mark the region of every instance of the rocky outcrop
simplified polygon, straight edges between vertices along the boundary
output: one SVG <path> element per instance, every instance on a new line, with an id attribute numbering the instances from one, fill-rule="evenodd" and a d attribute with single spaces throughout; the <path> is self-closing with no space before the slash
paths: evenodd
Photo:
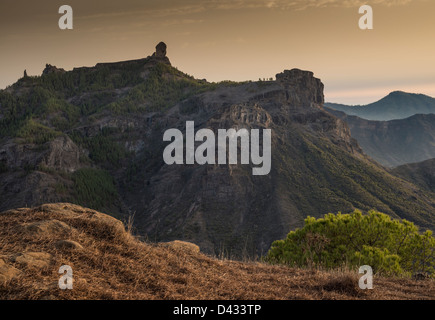
<path id="1" fill-rule="evenodd" d="M 320 105 L 324 103 L 324 86 L 320 79 L 315 78 L 313 72 L 307 71 L 303 71 L 299 69 L 293 69 L 291 70 L 286 70 L 283 72 L 276 75 L 277 82 L 285 89 L 288 103 L 300 106 L 311 106 L 314 104 Z"/>
<path id="2" fill-rule="evenodd" d="M 54 219 L 50 220 L 39 221 L 35 222 L 21 225 L 20 227 L 24 232 L 28 232 L 36 236 L 50 236 L 56 234 L 67 234 L 71 232 L 73 228 L 61 221 Z"/>
<path id="3" fill-rule="evenodd" d="M 42 73 L 42 75 L 46 75 L 55 73 L 59 73 L 61 74 L 66 72 L 65 70 L 61 68 L 56 68 L 58 67 L 48 64 L 46 64 L 46 66 Z"/>
<path id="4" fill-rule="evenodd" d="M 155 59 L 160 62 L 165 63 L 170 65 L 170 62 L 168 57 L 167 56 L 167 46 L 164 42 L 160 42 L 156 47 L 156 50 L 154 54 L 153 52 L 152 58 Z"/>
<path id="5" fill-rule="evenodd" d="M 160 42 L 156 47 L 155 57 L 158 58 L 165 58 L 167 53 L 166 50 L 167 50 L 167 46 L 164 42 Z"/>
<path id="6" fill-rule="evenodd" d="M 55 139 L 44 144 L 43 147 L 24 143 L 17 143 L 13 139 L 4 144 L 0 148 L 0 162 L 10 169 L 28 167 L 34 168 L 41 166 L 56 170 L 60 170 L 68 172 L 73 172 L 79 168 L 80 168 L 80 150 L 76 144 L 67 136 L 63 135 Z"/>
<path id="7" fill-rule="evenodd" d="M 25 267 L 29 268 L 33 267 L 40 268 L 47 268 L 50 264 L 52 260 L 52 255 L 48 253 L 44 252 L 22 252 L 24 253 L 19 253 L 11 255 L 10 260 L 11 261 Z"/>

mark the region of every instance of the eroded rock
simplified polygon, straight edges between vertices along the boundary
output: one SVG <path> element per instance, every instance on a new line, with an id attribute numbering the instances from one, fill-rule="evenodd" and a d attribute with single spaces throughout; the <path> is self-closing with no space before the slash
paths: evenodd
<path id="1" fill-rule="evenodd" d="M 188 242 L 176 240 L 175 241 L 162 243 L 159 244 L 160 246 L 167 247 L 178 250 L 181 250 L 193 253 L 198 253 L 200 252 L 200 248 L 198 245 Z"/>
<path id="2" fill-rule="evenodd" d="M 35 235 L 45 235 L 50 236 L 54 234 L 67 234 L 71 232 L 73 228 L 64 222 L 54 219 L 52 220 L 47 220 L 30 223 L 24 224 L 20 226 L 25 232 L 31 233 Z"/>
<path id="3" fill-rule="evenodd" d="M 68 240 L 60 240 L 55 243 L 55 247 L 58 249 L 77 250 L 82 250 L 83 248 L 83 246 L 77 242 L 76 241 Z"/>
<path id="4" fill-rule="evenodd" d="M 0 259 L 0 283 L 8 282 L 9 281 L 15 278 L 20 274 L 20 270 L 19 270 L 14 267 L 9 265 L 2 259 Z"/>
<path id="5" fill-rule="evenodd" d="M 19 264 L 26 267 L 30 267 L 45 268 L 49 266 L 51 262 L 52 256 L 51 254 L 44 252 L 26 252 L 22 253 L 18 253 L 11 256 L 10 259 L 11 261 Z"/>

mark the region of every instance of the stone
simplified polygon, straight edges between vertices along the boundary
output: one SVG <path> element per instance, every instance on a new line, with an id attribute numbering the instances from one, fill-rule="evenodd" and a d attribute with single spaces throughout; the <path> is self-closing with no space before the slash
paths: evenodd
<path id="1" fill-rule="evenodd" d="M 24 229 L 24 231 L 31 233 L 35 235 L 44 235 L 51 236 L 54 234 L 60 234 L 58 233 L 65 234 L 69 233 L 74 229 L 66 223 L 55 219 L 52 220 L 47 220 L 30 223 L 24 224 L 20 227 Z"/>
<path id="2" fill-rule="evenodd" d="M 186 251 L 192 253 L 198 253 L 200 252 L 200 248 L 198 245 L 188 242 L 176 240 L 175 241 L 162 243 L 158 244 L 164 247 L 168 247 L 173 249 Z"/>
<path id="3" fill-rule="evenodd" d="M 55 247 L 58 249 L 62 249 L 77 250 L 82 250 L 83 248 L 84 247 L 77 242 L 70 240 L 60 240 L 55 243 Z"/>
<path id="4" fill-rule="evenodd" d="M 27 267 L 45 268 L 49 266 L 51 262 L 52 256 L 51 254 L 43 252 L 26 252 L 22 253 L 18 253 L 14 255 L 12 255 L 10 259 L 14 262 L 24 266 Z"/>
<path id="5" fill-rule="evenodd" d="M 0 283 L 4 283 L 9 281 L 15 278 L 21 273 L 20 270 L 16 269 L 16 268 L 5 263 L 6 262 L 2 259 L 0 259 Z"/>

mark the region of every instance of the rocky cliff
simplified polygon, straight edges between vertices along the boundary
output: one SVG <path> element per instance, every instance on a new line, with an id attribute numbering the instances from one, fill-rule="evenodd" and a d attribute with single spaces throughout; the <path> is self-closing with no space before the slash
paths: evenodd
<path id="1" fill-rule="evenodd" d="M 345 121 L 349 127 L 352 137 L 356 139 L 364 151 L 368 155 L 383 165 L 391 168 L 410 163 L 420 162 L 430 159 L 435 158 L 435 114 L 418 114 L 405 119 L 385 121 L 375 121 L 367 120 L 354 116 L 349 116 L 339 111 L 329 109 L 330 112 Z"/>

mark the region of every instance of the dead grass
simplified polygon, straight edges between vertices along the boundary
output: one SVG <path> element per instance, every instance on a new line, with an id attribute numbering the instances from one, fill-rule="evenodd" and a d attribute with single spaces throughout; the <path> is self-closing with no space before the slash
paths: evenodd
<path id="1" fill-rule="evenodd" d="M 374 278 L 374 290 L 365 291 L 358 289 L 358 275 L 348 272 L 331 272 L 295 269 L 282 266 L 273 266 L 255 262 L 246 263 L 226 260 L 221 260 L 191 251 L 141 242 L 127 232 L 117 220 L 92 210 L 69 204 L 51 204 L 36 208 L 13 210 L 0 214 L 0 257 L 10 266 L 21 270 L 20 275 L 6 282 L 0 283 L 0 299 L 142 299 L 146 300 L 185 299 L 212 300 L 219 299 L 230 300 L 327 299 L 435 299 L 435 286 L 433 280 L 414 281 L 403 279 Z M 68 233 L 44 233 L 34 234 L 23 231 L 22 224 L 54 219 L 61 221 L 72 227 Z M 53 255 L 48 267 L 23 266 L 9 258 L 15 254 L 24 252 L 45 252 Z M 60 290 L 57 285 L 61 275 L 57 272 L 62 265 L 70 265 L 74 273 L 74 290 Z M 59 249 L 54 244 L 60 240 L 72 240 L 83 246 L 82 250 L 65 248 Z"/>

